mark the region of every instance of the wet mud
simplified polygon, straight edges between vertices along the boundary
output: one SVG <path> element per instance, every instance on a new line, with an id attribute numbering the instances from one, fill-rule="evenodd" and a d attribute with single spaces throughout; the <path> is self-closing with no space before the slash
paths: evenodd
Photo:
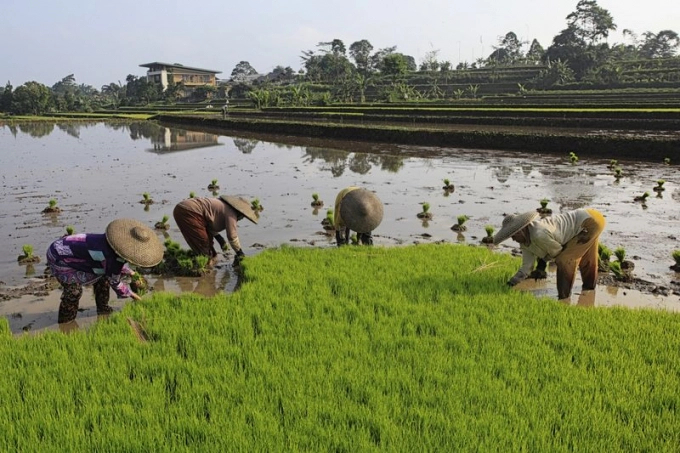
<path id="1" fill-rule="evenodd" d="M 284 244 L 307 247 L 335 247 L 335 237 L 320 224 L 340 189 L 355 184 L 375 191 L 385 205 L 385 217 L 373 236 L 376 246 L 393 246 L 436 242 L 481 245 L 487 224 L 499 229 L 504 214 L 538 209 L 543 198 L 554 213 L 589 206 L 603 212 L 608 222 L 600 241 L 611 249 L 624 246 L 627 258 L 635 263 L 633 282 L 623 283 L 602 275 L 603 286 L 596 291 L 596 306 L 601 296 L 630 307 L 657 306 L 659 297 L 677 301 L 680 274 L 670 269 L 673 250 L 680 249 L 680 193 L 677 163 L 619 160 L 622 176 L 615 179 L 609 160 L 583 158 L 573 165 L 566 152 L 544 154 L 394 145 L 247 134 L 227 136 L 211 131 L 193 131 L 166 127 L 153 122 L 106 123 L 0 125 L 2 192 L 0 196 L 0 232 L 4 239 L 0 251 L 0 315 L 6 316 L 15 332 L 55 328 L 60 290 L 41 287 L 45 249 L 71 225 L 77 232 L 103 232 L 109 221 L 119 217 L 137 218 L 152 227 L 168 214 L 168 230 L 156 230 L 161 241 L 169 238 L 187 247 L 171 216 L 174 205 L 194 192 L 196 196 L 234 195 L 259 200 L 267 209 L 260 214 L 259 225 L 239 221 L 239 235 L 247 256 Z M 234 255 L 220 258 L 219 269 L 201 278 L 148 277 L 155 291 L 195 292 L 207 295 L 233 290 L 238 279 L 230 265 Z M 17 259 L 26 243 L 32 245 L 41 262 L 19 266 Z M 82 312 L 76 320 L 84 326 L 92 316 L 83 295 Z M 459 215 L 467 216 L 466 231 L 452 231 Z M 494 248 L 500 253 L 511 253 L 516 246 L 510 240 Z M 430 205 L 431 220 L 417 218 L 424 202 Z M 60 213 L 43 214 L 51 199 L 56 199 Z M 311 207 L 314 192 L 327 203 L 322 207 Z M 154 204 L 139 204 L 145 192 L 154 200 Z M 665 181 L 663 192 L 653 192 L 659 178 Z M 219 180 L 220 191 L 207 189 L 213 179 Z M 651 193 L 644 203 L 633 199 L 647 191 Z M 444 179 L 449 179 L 455 191 L 443 190 Z M 540 282 L 548 292 L 554 284 Z M 604 288 L 617 288 L 613 295 Z"/>

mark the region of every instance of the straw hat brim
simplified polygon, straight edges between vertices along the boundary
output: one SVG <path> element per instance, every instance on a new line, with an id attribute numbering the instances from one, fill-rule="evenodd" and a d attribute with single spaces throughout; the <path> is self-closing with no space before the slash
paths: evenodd
<path id="1" fill-rule="evenodd" d="M 379 198 L 372 192 L 366 189 L 361 188 L 350 191 L 341 201 L 340 206 L 340 215 L 343 221 L 348 228 L 358 233 L 367 233 L 372 231 L 379 226 L 383 218 L 384 210 L 383 205 Z"/>
<path id="2" fill-rule="evenodd" d="M 252 222 L 257 225 L 258 221 L 258 216 L 252 208 L 250 203 L 245 199 L 241 197 L 237 197 L 225 195 L 221 195 L 219 198 L 230 206 L 237 211 L 242 214 Z"/>
<path id="3" fill-rule="evenodd" d="M 108 224 L 105 234 L 108 242 L 112 249 L 122 258 L 129 263 L 141 267 L 152 267 L 160 263 L 163 258 L 165 248 L 151 228 L 136 220 L 132 219 L 116 219 Z"/>
<path id="4" fill-rule="evenodd" d="M 494 244 L 499 244 L 512 236 L 527 226 L 540 215 L 535 211 L 530 211 L 520 214 L 513 215 L 511 214 L 506 216 L 503 220 L 501 229 L 497 232 L 493 239 Z"/>

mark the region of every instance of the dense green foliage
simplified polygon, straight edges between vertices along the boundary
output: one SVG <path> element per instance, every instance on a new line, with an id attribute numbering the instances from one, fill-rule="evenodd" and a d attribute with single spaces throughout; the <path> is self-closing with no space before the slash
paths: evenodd
<path id="1" fill-rule="evenodd" d="M 158 294 L 133 305 L 88 330 L 66 335 L 57 332 L 12 338 L 6 322 L 0 323 L 0 358 L 5 366 L 0 388 L 0 449 L 10 451 L 180 451 L 364 451 L 377 449 L 405 451 L 675 451 L 680 441 L 679 410 L 680 316 L 668 312 L 569 306 L 507 288 L 505 281 L 519 263 L 518 259 L 475 246 L 430 245 L 387 249 L 363 247 L 270 250 L 244 260 L 246 281 L 237 293 L 208 299 L 192 295 Z M 135 320 L 140 342 L 125 318 Z"/>
<path id="2" fill-rule="evenodd" d="M 481 98 L 514 95 L 531 96 L 545 91 L 631 89 L 680 89 L 680 60 L 677 56 L 680 38 L 674 30 L 645 31 L 640 35 L 628 29 L 624 30 L 624 42 L 609 44 L 606 39 L 617 27 L 614 16 L 594 0 L 578 0 L 573 12 L 566 16 L 566 28 L 557 33 L 550 44 L 545 47 L 535 39 L 522 42 L 513 30 L 502 34 L 490 55 L 472 62 L 460 61 L 454 69 L 452 62 L 439 58 L 439 50 L 427 51 L 419 65 L 412 56 L 398 52 L 396 46 L 377 49 L 365 38 L 346 46 L 340 38 L 318 43 L 316 50 L 301 51 L 302 67 L 298 73 L 290 67 L 277 66 L 267 74 L 258 74 L 248 61 L 241 60 L 231 72 L 231 79 L 220 84 L 191 87 L 172 83 L 163 90 L 145 77 L 129 74 L 123 84 L 119 81 L 103 85 L 100 90 L 85 84 L 77 85 L 72 73 L 50 87 L 30 81 L 14 89 L 10 83 L 0 89 L 0 111 L 16 114 L 43 114 L 47 112 L 88 112 L 103 108 L 114 109 L 129 106 L 166 107 L 188 102 L 201 102 L 203 107 L 214 103 L 220 107 L 228 96 L 234 101 L 256 107 L 326 105 L 333 103 L 396 102 L 428 102 L 444 100 L 477 100 Z"/>

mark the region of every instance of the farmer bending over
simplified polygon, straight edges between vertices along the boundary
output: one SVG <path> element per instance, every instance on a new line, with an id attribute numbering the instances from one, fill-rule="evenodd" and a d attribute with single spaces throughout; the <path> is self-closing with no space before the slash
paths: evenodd
<path id="1" fill-rule="evenodd" d="M 365 189 L 351 186 L 346 188 L 339 192 L 335 200 L 334 221 L 334 225 L 336 233 L 336 241 L 338 247 L 349 243 L 350 234 L 350 230 L 356 231 L 359 242 L 365 245 L 373 245 L 372 232 L 379 225 L 382 220 L 383 214 L 383 207 L 382 203 L 374 193 Z"/>
<path id="2" fill-rule="evenodd" d="M 211 265 L 215 263 L 217 255 L 213 245 L 213 240 L 217 240 L 222 250 L 227 250 L 227 242 L 219 233 L 225 229 L 229 244 L 236 254 L 233 265 L 237 266 L 245 255 L 241 247 L 237 231 L 237 222 L 245 217 L 257 225 L 257 216 L 246 199 L 223 195 L 218 198 L 191 198 L 184 200 L 175 206 L 173 213 L 175 221 L 188 245 L 195 253 L 209 257 Z"/>
<path id="3" fill-rule="evenodd" d="M 557 287 L 559 299 L 569 298 L 574 282 L 577 265 L 580 271 L 583 283 L 583 290 L 593 290 L 596 286 L 598 274 L 598 241 L 606 223 L 602 214 L 595 209 L 579 209 L 541 219 L 536 211 L 513 215 L 508 215 L 503 219 L 502 227 L 494 237 L 494 245 L 510 238 L 519 243 L 522 251 L 522 266 L 508 282 L 509 286 L 514 286 L 529 275 L 537 258 L 546 261 L 555 260 L 557 267 Z"/>
<path id="4" fill-rule="evenodd" d="M 130 297 L 135 300 L 140 300 L 140 296 L 133 292 L 127 284 L 121 280 L 121 275 L 131 275 L 135 273 L 126 263 L 141 267 L 153 267 L 163 259 L 163 246 L 153 230 L 140 222 L 130 219 L 117 219 L 108 224 L 105 234 L 76 234 L 59 238 L 51 244 L 47 251 L 47 262 L 52 274 L 59 282 L 63 290 L 58 315 L 58 323 L 68 323 L 76 318 L 83 290 L 82 286 L 92 284 L 94 289 L 96 306 L 98 314 L 110 313 L 113 309 L 109 306 L 110 286 L 120 299 Z"/>

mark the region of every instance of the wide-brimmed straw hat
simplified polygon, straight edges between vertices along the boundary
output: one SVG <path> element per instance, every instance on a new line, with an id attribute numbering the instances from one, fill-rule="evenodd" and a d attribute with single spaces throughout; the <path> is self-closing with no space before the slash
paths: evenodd
<path id="1" fill-rule="evenodd" d="M 252 208 L 250 202 L 245 199 L 241 197 L 237 197 L 224 195 L 221 195 L 219 198 L 237 211 L 242 214 L 256 225 L 258 222 L 257 220 L 258 216 Z"/>
<path id="2" fill-rule="evenodd" d="M 531 211 L 520 214 L 507 214 L 503 220 L 501 229 L 494 235 L 493 240 L 494 244 L 498 244 L 509 238 L 524 228 L 540 215 L 535 211 Z"/>
<path id="3" fill-rule="evenodd" d="M 372 191 L 361 188 L 350 191 L 341 201 L 340 210 L 340 215 L 346 226 L 357 233 L 367 233 L 372 231 L 379 226 L 382 220 L 384 211 L 382 202 Z"/>
<path id="4" fill-rule="evenodd" d="M 154 232 L 151 228 L 136 220 L 130 219 L 116 219 L 108 224 L 105 234 L 108 242 L 112 249 L 122 258 L 131 264 L 142 267 L 152 267 L 158 264 L 162 260 L 164 253 L 164 247 Z"/>

